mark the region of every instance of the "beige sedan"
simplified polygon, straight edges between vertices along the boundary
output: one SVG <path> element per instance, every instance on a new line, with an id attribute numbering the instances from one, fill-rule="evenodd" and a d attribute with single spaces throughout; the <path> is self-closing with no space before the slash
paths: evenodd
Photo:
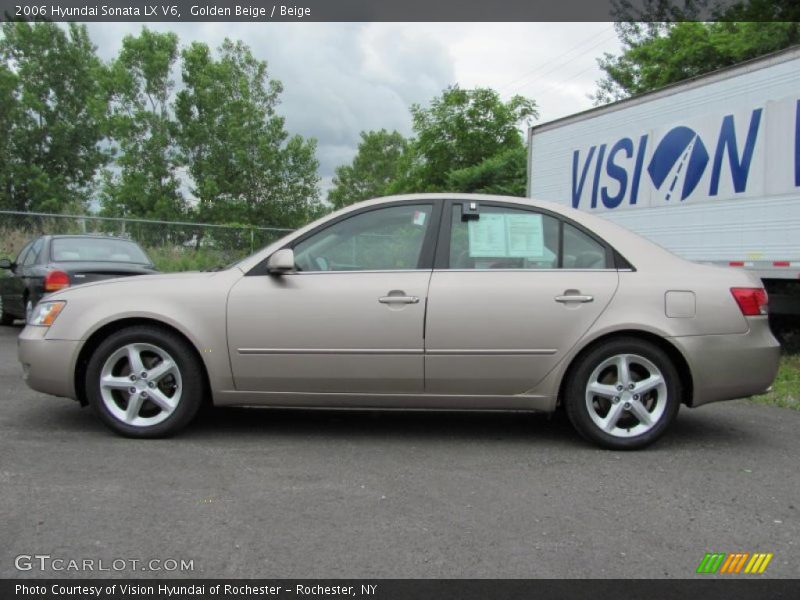
<path id="1" fill-rule="evenodd" d="M 663 434 L 683 404 L 689 407 L 761 393 L 771 385 L 778 366 L 779 348 L 767 325 L 765 292 L 755 275 L 688 262 L 604 219 L 553 204 L 509 197 L 453 194 L 421 194 L 369 200 L 324 217 L 223 271 L 145 276 L 90 284 L 54 293 L 38 304 L 19 340 L 19 357 L 31 388 L 91 405 L 107 426 L 128 437 L 154 437 L 172 434 L 191 422 L 201 404 L 318 407 L 553 411 L 563 406 L 579 434 L 602 446 L 621 449 L 642 448 Z"/>

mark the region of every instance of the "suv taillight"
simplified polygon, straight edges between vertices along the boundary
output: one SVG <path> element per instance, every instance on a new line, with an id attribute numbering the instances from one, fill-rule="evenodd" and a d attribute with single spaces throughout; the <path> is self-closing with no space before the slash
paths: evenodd
<path id="1" fill-rule="evenodd" d="M 47 273 L 44 279 L 44 290 L 47 292 L 51 292 L 60 290 L 69 286 L 70 282 L 68 274 L 59 270 L 54 270 Z"/>
<path id="2" fill-rule="evenodd" d="M 731 288 L 731 292 L 740 308 L 741 311 L 744 316 L 750 316 L 767 315 L 768 296 L 764 288 Z"/>

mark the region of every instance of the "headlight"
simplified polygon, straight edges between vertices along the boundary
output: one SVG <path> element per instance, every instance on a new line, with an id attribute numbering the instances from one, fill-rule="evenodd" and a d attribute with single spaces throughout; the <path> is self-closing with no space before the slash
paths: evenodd
<path id="1" fill-rule="evenodd" d="M 50 327 L 66 305 L 66 301 L 44 301 L 37 304 L 28 321 L 28 325 Z"/>

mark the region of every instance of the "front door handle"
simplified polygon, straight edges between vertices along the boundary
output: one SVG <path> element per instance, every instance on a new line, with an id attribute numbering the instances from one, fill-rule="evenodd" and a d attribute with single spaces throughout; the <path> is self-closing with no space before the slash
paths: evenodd
<path id="1" fill-rule="evenodd" d="M 387 296 L 381 297 L 377 300 L 381 303 L 386 304 L 415 304 L 419 303 L 419 297 L 415 296 L 397 295 L 389 295 Z"/>
<path id="2" fill-rule="evenodd" d="M 591 302 L 594 300 L 593 296 L 589 295 L 569 294 L 561 295 L 554 298 L 555 301 L 561 303 L 586 303 Z"/>

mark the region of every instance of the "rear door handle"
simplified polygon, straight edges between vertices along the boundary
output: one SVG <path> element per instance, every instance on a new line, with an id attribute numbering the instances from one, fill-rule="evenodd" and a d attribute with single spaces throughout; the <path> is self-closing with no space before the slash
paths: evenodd
<path id="1" fill-rule="evenodd" d="M 379 302 L 385 304 L 415 304 L 419 303 L 419 297 L 413 296 L 398 296 L 391 295 L 389 296 L 385 296 L 378 299 Z"/>
<path id="2" fill-rule="evenodd" d="M 571 295 L 561 295 L 554 298 L 555 301 L 561 303 L 586 303 L 591 302 L 595 299 L 590 295 Z"/>

